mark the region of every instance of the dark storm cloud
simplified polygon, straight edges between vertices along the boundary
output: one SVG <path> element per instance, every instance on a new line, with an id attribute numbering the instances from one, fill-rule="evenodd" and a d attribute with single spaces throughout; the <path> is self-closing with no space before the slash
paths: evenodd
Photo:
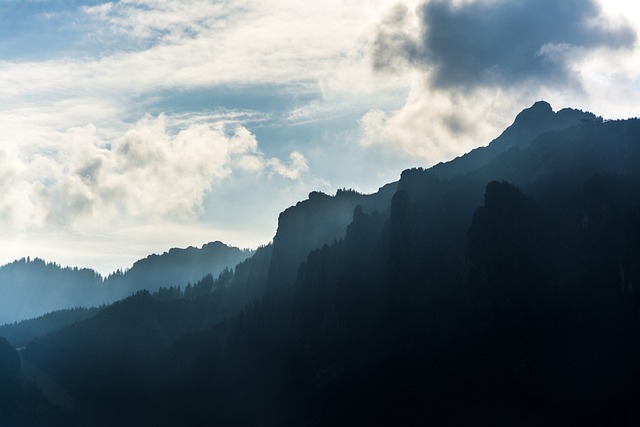
<path id="1" fill-rule="evenodd" d="M 394 67 L 394 61 L 401 59 L 419 66 L 427 66 L 433 70 L 433 85 L 444 88 L 456 86 L 469 87 L 498 84 L 511 86 L 534 80 L 550 83 L 562 83 L 570 80 L 570 70 L 566 53 L 576 48 L 587 50 L 600 47 L 620 48 L 633 46 L 637 34 L 628 26 L 615 26 L 602 17 L 600 8 L 594 0 L 499 0 L 478 1 L 459 5 L 437 0 L 424 3 L 418 10 L 420 28 L 416 37 L 411 38 L 403 25 L 406 18 L 397 12 L 380 25 L 374 47 L 374 64 L 376 68 Z"/>

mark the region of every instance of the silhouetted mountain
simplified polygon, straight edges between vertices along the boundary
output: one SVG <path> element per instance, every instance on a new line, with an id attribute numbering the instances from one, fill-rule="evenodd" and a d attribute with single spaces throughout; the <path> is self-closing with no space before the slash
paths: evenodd
<path id="1" fill-rule="evenodd" d="M 636 425 L 640 420 L 636 407 L 640 394 L 640 201 L 640 119 L 605 122 L 588 113 L 565 109 L 555 114 L 546 103 L 536 103 L 484 151 L 433 168 L 404 170 L 399 181 L 368 197 L 347 191 L 333 197 L 317 193 L 281 214 L 274 243 L 259 250 L 234 270 L 206 277 L 183 292 L 163 288 L 154 295 L 143 292 L 102 310 L 93 317 L 34 340 L 24 351 L 24 358 L 46 372 L 75 399 L 74 420 L 82 424 L 125 425 L 411 425 Z"/>
<path id="2" fill-rule="evenodd" d="M 53 263 L 47 263 L 40 259 L 26 259 L 22 259 L 0 267 L 0 324 L 37 317 L 51 311 L 66 308 L 97 305 L 105 299 L 101 291 L 102 283 L 102 277 L 93 270 L 63 267 Z"/>
<path id="3" fill-rule="evenodd" d="M 381 211 L 386 210 L 395 191 L 396 183 L 391 183 L 380 188 L 378 192 L 369 195 L 361 194 L 352 190 L 338 190 L 336 195 L 332 197 L 320 192 L 310 192 L 308 199 L 300 202 L 281 213 L 278 220 L 278 228 L 273 241 L 273 260 L 269 278 L 269 282 L 275 286 L 290 286 L 294 282 L 299 264 L 306 258 L 310 251 L 343 238 L 348 224 L 351 222 L 354 208 L 359 205 L 364 212 Z"/>
<path id="4" fill-rule="evenodd" d="M 513 124 L 506 129 L 501 135 L 486 146 L 477 148 L 464 155 L 446 163 L 440 163 L 431 168 L 429 172 L 442 179 L 449 179 L 464 175 L 488 164 L 502 153 L 514 147 L 526 148 L 535 138 L 546 132 L 559 130 L 585 123 L 592 122 L 601 123 L 603 119 L 588 112 L 567 108 L 554 112 L 549 104 L 544 101 L 540 101 L 518 114 Z"/>
<path id="5" fill-rule="evenodd" d="M 118 271 L 105 279 L 94 270 L 64 267 L 38 259 L 22 259 L 0 267 L 0 324 L 33 318 L 55 310 L 97 306 L 118 300 L 144 289 L 155 292 L 162 286 L 185 286 L 189 283 L 194 283 L 209 274 L 217 277 L 225 268 L 229 269 L 253 254 L 252 250 L 243 250 L 228 246 L 220 242 L 207 243 L 201 248 L 172 249 L 160 255 L 152 255 L 135 263 L 132 268 L 124 272 Z"/>
<path id="6" fill-rule="evenodd" d="M 207 275 L 217 276 L 226 268 L 232 268 L 253 254 L 253 250 L 242 250 L 238 248 L 228 246 L 221 242 L 217 241 L 202 246 L 202 248 L 189 247 L 185 249 L 173 248 L 160 255 L 154 254 L 135 262 L 131 268 L 123 273 L 112 274 L 106 278 L 105 283 L 112 291 L 117 293 L 117 298 L 123 298 L 139 290 L 147 290 L 153 293 L 162 286 L 185 286 L 190 283 L 194 283 Z"/>

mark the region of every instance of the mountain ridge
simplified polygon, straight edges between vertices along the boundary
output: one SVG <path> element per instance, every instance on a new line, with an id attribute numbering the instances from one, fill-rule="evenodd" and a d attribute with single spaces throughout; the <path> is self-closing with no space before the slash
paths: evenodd
<path id="1" fill-rule="evenodd" d="M 184 249 L 173 248 L 159 255 L 153 254 L 137 262 L 127 271 L 118 271 L 106 277 L 89 268 L 65 267 L 37 258 L 23 258 L 4 265 L 0 267 L 0 324 L 33 318 L 55 310 L 98 306 L 118 300 L 143 289 L 155 292 L 162 286 L 185 286 L 189 283 L 194 283 L 208 274 L 217 276 L 226 268 L 233 268 L 240 262 L 252 255 L 253 251 L 228 246 L 221 242 L 215 241 L 204 245 L 200 248 L 190 247 Z"/>
<path id="2" fill-rule="evenodd" d="M 503 131 L 500 135 L 485 146 L 476 148 L 465 154 L 447 162 L 441 162 L 428 169 L 435 175 L 442 179 L 448 179 L 468 173 L 487 164 L 500 154 L 515 146 L 525 148 L 538 136 L 548 131 L 558 130 L 577 125 L 588 121 L 602 122 L 603 119 L 589 112 L 568 108 L 554 112 L 550 104 L 545 101 L 537 101 L 530 107 L 520 112 L 516 117 L 513 123 Z"/>

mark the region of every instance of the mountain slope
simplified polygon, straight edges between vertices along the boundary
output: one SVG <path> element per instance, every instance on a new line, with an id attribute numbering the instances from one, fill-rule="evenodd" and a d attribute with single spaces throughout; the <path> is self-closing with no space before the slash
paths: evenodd
<path id="1" fill-rule="evenodd" d="M 93 307 L 91 308 L 81 308 L 67 309 L 54 311 L 38 317 L 0 326 L 0 335 L 8 340 L 14 348 L 19 348 L 24 347 L 28 344 L 35 338 L 63 328 L 63 327 L 94 316 L 101 308 Z"/>
<path id="2" fill-rule="evenodd" d="M 189 247 L 185 249 L 173 248 L 162 254 L 154 254 L 135 262 L 132 267 L 122 274 L 113 274 L 106 278 L 105 284 L 114 294 L 115 299 L 122 298 L 140 290 L 147 290 L 153 293 L 162 286 L 185 286 L 189 283 L 194 283 L 209 274 L 217 276 L 226 268 L 233 268 L 239 263 L 252 255 L 253 251 L 228 246 L 220 241 L 204 244 L 201 248 Z"/>
<path id="3" fill-rule="evenodd" d="M 79 306 L 89 306 L 96 305 L 101 299 L 102 277 L 91 269 L 65 268 L 53 263 L 49 263 L 37 258 L 35 259 L 22 259 L 0 267 L 0 324 L 36 317 L 54 310 Z"/>

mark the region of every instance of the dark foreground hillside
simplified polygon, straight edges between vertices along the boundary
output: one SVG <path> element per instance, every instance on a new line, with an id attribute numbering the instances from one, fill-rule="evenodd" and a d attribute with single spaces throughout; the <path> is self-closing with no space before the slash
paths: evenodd
<path id="1" fill-rule="evenodd" d="M 74 401 L 66 415 L 79 425 L 226 425 L 230 426 L 421 425 L 638 425 L 640 390 L 640 120 L 605 122 L 591 114 L 567 109 L 555 114 L 546 103 L 538 103 L 521 113 L 511 127 L 482 153 L 467 161 L 464 157 L 428 170 L 406 170 L 399 181 L 373 197 L 344 192 L 334 197 L 317 194 L 282 215 L 274 243 L 192 296 L 141 293 L 105 309 L 93 317 L 32 342 L 23 352 L 24 359 L 46 372 Z M 232 301 L 241 313 L 211 318 L 221 301 Z M 343 231 L 339 228 L 345 208 L 352 212 Z M 312 229 L 312 244 L 304 239 Z"/>

